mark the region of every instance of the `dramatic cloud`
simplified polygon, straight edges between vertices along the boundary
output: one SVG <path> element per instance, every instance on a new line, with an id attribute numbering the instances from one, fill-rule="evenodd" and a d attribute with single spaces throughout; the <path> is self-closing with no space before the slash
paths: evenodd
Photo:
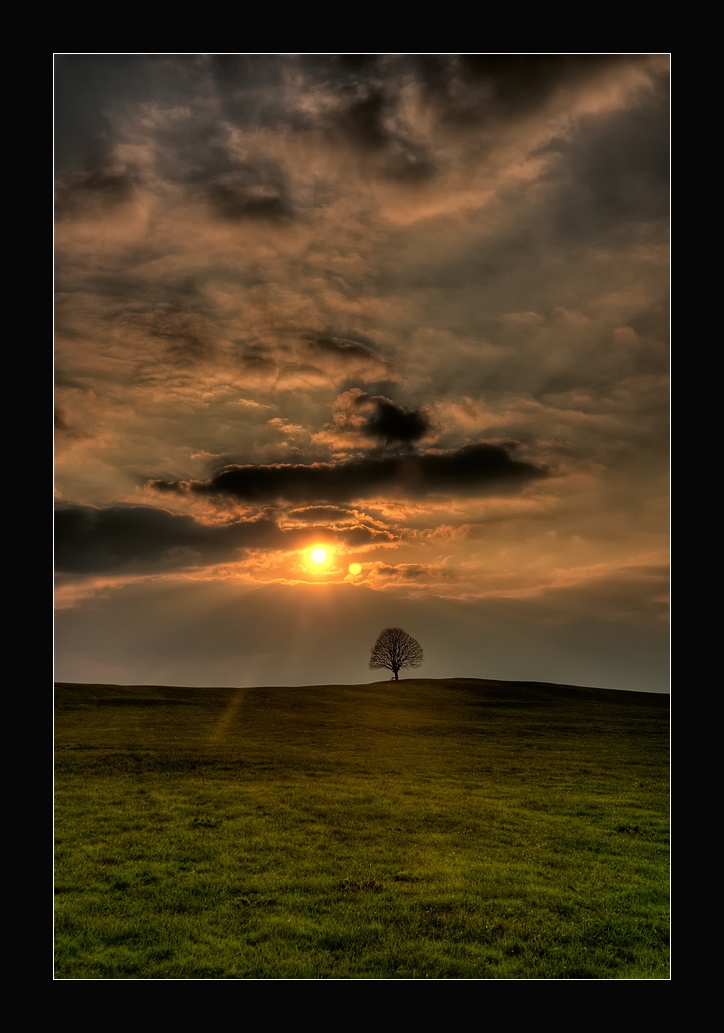
<path id="1" fill-rule="evenodd" d="M 64 506 L 57 509 L 55 524 L 55 558 L 57 571 L 78 573 L 124 571 L 139 569 L 171 569 L 217 562 L 230 558 L 236 550 L 246 548 L 279 548 L 285 538 L 274 522 L 264 519 L 223 525 L 203 525 L 190 517 L 148 507 L 117 506 L 104 509 L 82 506 Z"/>
<path id="2" fill-rule="evenodd" d="M 481 600 L 535 599 L 539 616 L 558 591 L 597 597 L 596 628 L 621 626 L 617 598 L 604 587 L 666 563 L 668 544 L 668 57 L 664 55 L 61 55 L 56 58 L 57 207 L 56 432 L 57 554 L 65 603 L 90 613 L 94 591 L 138 579 L 206 579 L 222 605 L 227 581 L 275 587 L 274 606 L 292 590 L 296 607 L 331 583 L 361 597 L 373 631 L 384 606 L 419 598 L 423 627 L 439 602 L 454 625 L 454 606 Z M 663 589 L 642 575 L 629 612 L 644 612 Z M 506 611 L 505 641 L 516 643 L 523 604 Z M 553 651 L 565 672 L 577 637 L 571 631 Z M 173 622 L 174 593 L 157 592 Z M 405 626 L 399 615 L 386 611 L 380 626 Z M 309 559 L 314 544 L 328 551 L 321 567 Z M 343 634 L 333 612 L 325 620 L 331 636 Z"/>
<path id="3" fill-rule="evenodd" d="M 56 213 L 60 218 L 91 214 L 116 207 L 133 199 L 138 181 L 133 169 L 109 155 L 95 155 L 85 169 L 69 175 L 61 183 L 56 195 Z"/>
<path id="4" fill-rule="evenodd" d="M 291 218 L 293 214 L 291 207 L 282 190 L 264 185 L 249 187 L 230 182 L 219 182 L 207 189 L 207 194 L 213 210 L 223 218 L 231 220 L 256 219 L 282 219 Z"/>
<path id="5" fill-rule="evenodd" d="M 187 516 L 149 507 L 117 506 L 101 509 L 83 506 L 59 506 L 56 512 L 55 529 L 55 559 L 57 572 L 79 574 L 144 572 L 181 569 L 230 562 L 249 550 L 293 550 L 303 548 L 321 540 L 356 548 L 394 542 L 397 538 L 388 531 L 354 522 L 352 526 L 332 527 L 328 524 L 283 529 L 274 521 L 264 518 L 209 525 Z"/>
<path id="6" fill-rule="evenodd" d="M 248 466 L 229 466 L 208 481 L 187 483 L 152 481 L 148 485 L 160 491 L 190 491 L 201 494 L 226 495 L 249 502 L 261 502 L 285 499 L 292 501 L 349 501 L 383 495 L 394 497 L 418 496 L 436 492 L 446 492 L 476 494 L 492 489 L 509 490 L 546 475 L 545 471 L 529 463 L 513 459 L 504 448 L 493 444 L 468 445 L 454 453 L 393 457 L 377 456 L 333 464 Z"/>
<path id="7" fill-rule="evenodd" d="M 365 421 L 364 429 L 368 434 L 384 439 L 388 444 L 395 443 L 411 444 L 423 437 L 429 428 L 429 419 L 419 411 L 403 409 L 386 399 L 371 399 L 376 405 L 376 412 Z"/>

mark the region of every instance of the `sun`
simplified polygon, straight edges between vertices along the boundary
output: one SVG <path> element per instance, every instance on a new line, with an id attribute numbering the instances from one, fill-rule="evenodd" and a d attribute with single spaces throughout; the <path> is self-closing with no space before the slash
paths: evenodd
<path id="1" fill-rule="evenodd" d="M 311 553 L 311 558 L 314 563 L 319 564 L 323 564 L 327 559 L 328 555 L 327 550 L 321 547 L 315 547 Z"/>

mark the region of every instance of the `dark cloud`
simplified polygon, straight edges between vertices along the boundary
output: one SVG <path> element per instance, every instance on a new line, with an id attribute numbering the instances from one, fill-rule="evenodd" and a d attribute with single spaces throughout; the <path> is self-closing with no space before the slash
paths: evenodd
<path id="1" fill-rule="evenodd" d="M 220 104 L 224 119 L 236 126 L 291 130 L 298 132 L 321 128 L 365 151 L 384 150 L 393 136 L 386 124 L 387 117 L 399 104 L 401 88 L 416 77 L 416 67 L 407 56 L 383 55 L 215 55 L 207 58 L 179 56 L 167 60 L 164 78 L 171 90 L 172 83 L 183 82 L 182 92 L 189 96 L 206 94 L 210 83 L 214 98 Z M 336 97 L 337 103 L 333 110 L 315 111 L 314 106 L 289 104 L 289 87 L 292 80 L 296 97 L 310 91 Z M 151 67 L 141 55 L 136 58 L 141 74 L 159 81 L 159 67 Z M 448 79 L 456 59 L 442 57 Z M 131 92 L 129 86 L 119 82 L 116 88 L 119 96 Z M 209 156 L 214 147 L 212 143 L 208 148 Z"/>
<path id="2" fill-rule="evenodd" d="M 282 62 L 267 55 L 241 54 L 218 54 L 210 57 L 210 69 L 220 94 L 228 98 L 230 102 L 234 100 L 238 103 L 250 95 L 269 94 L 270 90 L 278 89 L 282 84 L 284 66 L 289 62 Z"/>
<path id="3" fill-rule="evenodd" d="M 577 82 L 590 77 L 593 73 L 621 59 L 614 56 L 602 55 L 564 55 L 462 54 L 454 61 L 454 69 L 461 79 L 470 85 L 483 84 L 487 86 L 494 102 L 512 109 L 525 108 L 542 104 L 550 93 L 564 83 Z"/>
<path id="4" fill-rule="evenodd" d="M 554 141 L 548 149 L 559 153 L 561 160 L 555 175 L 562 180 L 558 206 L 558 229 L 566 235 L 582 239 L 619 230 L 622 225 L 659 221 L 664 233 L 668 229 L 670 144 L 669 137 L 669 91 L 663 86 L 646 101 L 628 110 L 591 121 L 578 132 L 575 141 Z"/>
<path id="5" fill-rule="evenodd" d="M 409 445 L 423 437 L 429 428 L 430 424 L 426 415 L 420 411 L 411 409 L 404 409 L 387 399 L 371 399 L 375 403 L 376 411 L 364 424 L 364 429 L 367 434 L 384 440 L 389 444 L 400 443 Z"/>
<path id="6" fill-rule="evenodd" d="M 55 548 L 56 570 L 67 573 L 102 573 L 176 569 L 227 560 L 241 549 L 280 547 L 285 536 L 273 521 L 263 519 L 222 525 L 204 525 L 185 515 L 176 515 L 164 510 L 138 506 L 115 506 L 103 509 L 78 505 L 58 507 L 55 519 Z"/>
<path id="7" fill-rule="evenodd" d="M 214 185 L 208 188 L 207 195 L 212 208 L 217 215 L 225 219 L 235 221 L 247 219 L 265 219 L 280 220 L 293 218 L 293 208 L 280 191 L 273 187 L 246 188 L 224 183 Z"/>
<path id="8" fill-rule="evenodd" d="M 63 435 L 67 438 L 74 439 L 81 439 L 87 435 L 78 431 L 69 421 L 65 410 L 58 405 L 54 412 L 54 428 L 56 435 Z"/>
<path id="9" fill-rule="evenodd" d="M 325 334 L 305 333 L 302 338 L 306 345 L 313 350 L 343 358 L 370 360 L 376 362 L 385 361 L 369 347 L 367 342 L 360 339 Z"/>
<path id="10" fill-rule="evenodd" d="M 340 529 L 323 522 L 308 527 L 282 530 L 275 521 L 263 518 L 217 525 L 203 524 L 189 516 L 171 513 L 165 510 L 140 506 L 115 506 L 104 508 L 76 505 L 64 505 L 57 508 L 55 520 L 55 547 L 56 569 L 60 574 L 143 573 L 177 570 L 236 560 L 241 552 L 252 549 L 297 549 L 313 544 L 322 538 L 326 541 L 354 547 L 389 544 L 398 540 L 393 533 L 359 523 Z M 330 520 L 329 512 L 317 509 L 316 519 Z"/>
<path id="11" fill-rule="evenodd" d="M 150 481 L 149 485 L 161 491 L 183 492 L 188 490 L 205 495 L 221 495 L 252 502 L 267 502 L 279 499 L 294 501 L 340 502 L 381 495 L 392 496 L 415 496 L 438 492 L 470 495 L 519 486 L 546 475 L 546 471 L 529 463 L 513 459 L 502 446 L 489 444 L 473 444 L 454 452 L 400 457 L 375 456 L 332 464 L 296 465 L 291 464 L 228 466 L 208 481 L 174 482 Z"/>
<path id="12" fill-rule="evenodd" d="M 575 88 L 603 74 L 612 66 L 647 61 L 646 55 L 461 55 L 371 55 L 313 56 L 297 59 L 297 67 L 310 87 L 321 89 L 336 100 L 335 106 L 316 116 L 318 124 L 333 138 L 380 160 L 379 169 L 389 177 L 412 180 L 430 179 L 438 169 L 433 154 L 403 129 L 404 91 L 414 84 L 420 88 L 429 110 L 443 127 L 453 127 L 458 131 L 485 129 L 530 116 L 545 108 L 554 94 L 562 88 Z M 315 116 L 309 116 L 308 129 L 314 125 Z M 485 146 L 479 138 L 475 147 Z"/>
<path id="13" fill-rule="evenodd" d="M 446 119 L 453 119 L 459 126 L 525 115 L 544 106 L 554 92 L 564 86 L 576 86 L 616 65 L 623 65 L 647 59 L 645 55 L 600 55 L 431 54 L 427 55 L 368 55 L 308 56 L 296 60 L 298 69 L 309 81 L 318 83 L 339 96 L 346 122 L 338 115 L 340 129 L 357 145 L 374 149 L 384 146 L 390 137 L 384 118 L 398 105 L 402 88 L 414 83 L 422 88 L 426 97 Z"/>
<path id="14" fill-rule="evenodd" d="M 431 576 L 449 576 L 449 572 L 441 572 L 439 568 L 435 567 L 418 564 L 398 564 L 394 565 L 386 564 L 378 564 L 375 569 L 376 574 L 384 577 L 401 578 L 408 580 L 414 580 Z"/>
<path id="15" fill-rule="evenodd" d="M 140 101 L 151 99 L 162 66 L 168 71 L 169 61 L 142 55 L 107 55 L 70 54 L 55 56 L 55 158 L 57 172 L 61 175 L 71 168 L 78 168 L 108 135 L 111 129 L 110 112 Z"/>
<path id="16" fill-rule="evenodd" d="M 155 100 L 172 106 L 181 105 L 185 117 L 161 123 L 154 128 L 154 165 L 161 178 L 187 186 L 192 194 L 204 196 L 216 217 L 236 221 L 247 219 L 290 219 L 294 214 L 284 171 L 280 162 L 257 156 L 248 162 L 237 158 L 225 143 L 226 127 L 219 125 L 218 114 L 194 103 L 209 90 L 208 59 L 182 56 L 161 61 L 139 56 L 129 59 L 106 58 L 105 62 L 60 60 L 56 74 L 61 113 L 70 102 L 83 116 L 79 135 L 95 130 L 94 149 L 89 138 L 85 140 L 85 167 L 63 175 L 58 184 L 57 209 L 60 215 L 71 214 L 91 200 L 108 205 L 131 199 L 138 179 L 133 169 L 124 169 L 112 158 L 114 141 L 133 101 L 139 102 L 155 86 Z M 210 69 L 218 91 L 217 102 L 231 114 L 231 122 L 248 128 L 256 124 L 274 125 L 283 114 L 283 79 L 292 59 L 233 57 L 210 59 Z M 84 83 L 92 99 L 94 90 L 105 99 L 103 71 L 109 76 L 116 94 L 101 113 L 87 97 L 79 109 L 78 96 Z M 258 109 L 263 98 L 262 109 L 273 107 L 278 117 L 267 117 Z M 139 82 L 133 83 L 134 71 Z"/>
<path id="17" fill-rule="evenodd" d="M 349 102 L 344 105 L 338 116 L 338 124 L 341 131 L 354 143 L 363 148 L 375 150 L 382 148 L 387 142 L 388 134 L 383 123 L 386 106 L 385 97 L 382 89 L 371 87 L 361 96 L 351 95 Z"/>
<path id="18" fill-rule="evenodd" d="M 404 568 L 403 576 L 407 579 L 413 580 L 427 576 L 431 571 L 423 565 L 411 564 Z"/>
<path id="19" fill-rule="evenodd" d="M 202 145 L 195 148 L 189 158 L 186 178 L 188 182 L 202 189 L 214 213 L 221 218 L 236 221 L 247 219 L 288 219 L 293 217 L 294 211 L 289 196 L 287 177 L 279 163 L 272 161 L 240 162 L 231 157 L 227 150 L 218 146 L 212 148 L 205 145 L 209 127 L 200 127 L 204 137 Z M 173 140 L 172 154 L 176 154 L 177 142 Z"/>
<path id="20" fill-rule="evenodd" d="M 246 349 L 240 357 L 240 361 L 247 372 L 271 376 L 276 373 L 278 369 L 276 362 L 262 353 L 262 349 L 257 350 L 252 348 Z"/>
<path id="21" fill-rule="evenodd" d="M 308 119 L 303 112 L 291 110 L 286 100 L 284 85 L 289 72 L 297 69 L 304 60 L 292 55 L 215 55 L 210 60 L 209 66 L 224 117 L 234 124 L 249 127 L 263 127 L 304 129 L 308 124 Z"/>
<path id="22" fill-rule="evenodd" d="M 199 190 L 217 217 L 233 221 L 248 219 L 288 219 L 293 217 L 294 211 L 289 195 L 289 186 L 286 173 L 279 162 L 260 158 L 253 161 L 242 161 L 233 156 L 226 147 L 210 140 L 218 129 L 214 124 L 202 121 L 180 136 L 177 132 L 169 132 L 159 166 L 167 178 L 190 187 L 192 191 Z"/>
<path id="23" fill-rule="evenodd" d="M 194 362 L 210 352 L 210 342 L 204 339 L 203 334 L 206 324 L 192 313 L 168 310 L 160 313 L 152 313 L 140 317 L 135 321 L 137 325 L 147 330 L 151 336 L 165 341 L 169 356 L 181 361 Z"/>
<path id="24" fill-rule="evenodd" d="M 95 212 L 109 210 L 133 199 L 139 180 L 135 171 L 114 160 L 108 155 L 96 155 L 88 163 L 84 169 L 68 174 L 59 180 L 56 191 L 56 215 L 65 218 L 79 215 L 88 210 Z"/>
<path id="25" fill-rule="evenodd" d="M 337 62 L 342 69 L 348 70 L 356 74 L 362 71 L 368 70 L 378 67 L 379 55 L 373 54 L 344 54 L 337 57 Z"/>
<path id="26" fill-rule="evenodd" d="M 453 56 L 420 55 L 410 58 L 419 81 L 445 121 L 453 123 L 460 128 L 478 126 L 524 117 L 544 107 L 554 92 L 564 86 L 574 86 L 598 75 L 611 65 L 629 63 L 640 59 L 635 56 L 603 55 L 519 55 L 464 54 Z"/>
<path id="27" fill-rule="evenodd" d="M 134 173 L 107 167 L 107 159 L 93 159 L 83 173 L 77 171 L 90 155 L 111 146 L 129 112 L 146 100 L 187 111 L 185 118 L 154 129 L 158 145 L 155 156 L 157 168 L 166 179 L 199 187 L 218 217 L 234 220 L 253 218 L 289 219 L 294 214 L 289 193 L 271 169 L 250 167 L 233 156 L 223 140 L 229 125 L 250 131 L 258 127 L 300 134 L 321 131 L 333 142 L 370 158 L 365 171 L 412 184 L 434 178 L 443 159 L 407 122 L 405 92 L 418 85 L 431 118 L 444 130 L 473 131 L 520 119 L 543 109 L 561 87 L 573 88 L 604 73 L 609 66 L 648 61 L 647 55 L 255 55 L 179 56 L 63 55 L 56 59 L 56 113 L 59 172 L 76 169 L 59 187 L 59 213 L 70 214 L 90 196 L 110 204 L 133 195 Z M 325 104 L 290 103 L 290 82 L 296 82 L 292 94 L 301 98 L 325 96 Z M 475 138 L 475 151 L 490 144 Z"/>
<path id="28" fill-rule="evenodd" d="M 383 83 L 377 79 L 366 79 L 361 73 L 352 82 L 346 81 L 323 84 L 337 94 L 337 107 L 322 118 L 322 124 L 332 138 L 350 145 L 360 152 L 379 159 L 378 167 L 384 177 L 415 183 L 431 179 L 436 173 L 437 163 L 432 153 L 402 129 L 400 120 L 395 117 L 401 102 L 400 91 L 403 84 L 392 77 Z"/>

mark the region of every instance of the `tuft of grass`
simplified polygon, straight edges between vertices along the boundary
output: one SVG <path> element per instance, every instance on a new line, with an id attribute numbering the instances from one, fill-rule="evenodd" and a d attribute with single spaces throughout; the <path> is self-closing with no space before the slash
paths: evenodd
<path id="1" fill-rule="evenodd" d="M 668 978 L 668 697 L 570 687 L 463 680 L 415 680 L 367 685 L 232 690 L 63 685 L 56 688 L 56 978 L 534 978 L 555 979 Z"/>

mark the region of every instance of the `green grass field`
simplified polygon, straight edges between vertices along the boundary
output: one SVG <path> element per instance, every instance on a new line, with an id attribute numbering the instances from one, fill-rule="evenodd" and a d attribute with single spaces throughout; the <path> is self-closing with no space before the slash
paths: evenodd
<path id="1" fill-rule="evenodd" d="M 356 686 L 232 689 L 57 685 L 56 690 L 56 978 L 668 978 L 668 696 L 548 685 L 468 680 L 408 680 Z"/>

